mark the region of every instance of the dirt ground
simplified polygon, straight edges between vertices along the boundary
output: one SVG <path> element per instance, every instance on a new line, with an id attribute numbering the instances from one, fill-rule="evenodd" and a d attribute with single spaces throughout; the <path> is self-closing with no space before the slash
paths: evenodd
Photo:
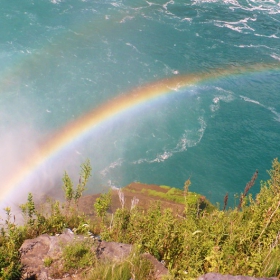
<path id="1" fill-rule="evenodd" d="M 184 205 L 179 203 L 174 202 L 160 197 L 152 196 L 148 195 L 146 190 L 143 193 L 143 189 L 148 190 L 153 190 L 159 192 L 166 193 L 169 189 L 161 188 L 160 186 L 151 184 L 152 185 L 134 182 L 121 189 L 124 194 L 125 202 L 125 207 L 130 209 L 132 199 L 134 198 L 139 199 L 138 206 L 145 210 L 150 206 L 157 201 L 160 201 L 163 208 L 171 208 L 174 213 L 182 214 L 184 210 Z M 93 195 L 89 195 L 85 196 L 80 199 L 79 208 L 82 211 L 86 214 L 90 216 L 94 215 L 94 209 L 93 204 L 94 206 L 95 201 L 101 194 L 95 194 Z M 121 207 L 121 205 L 118 194 L 118 190 L 112 190 L 112 203 L 111 207 L 110 212 L 114 212 L 116 209 Z"/>

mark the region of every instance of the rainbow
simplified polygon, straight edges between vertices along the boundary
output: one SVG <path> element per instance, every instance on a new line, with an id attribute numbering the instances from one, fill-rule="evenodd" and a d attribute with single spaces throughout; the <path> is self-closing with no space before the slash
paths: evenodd
<path id="1" fill-rule="evenodd" d="M 177 76 L 160 80 L 132 90 L 124 94 L 118 96 L 102 104 L 98 107 L 93 109 L 75 120 L 70 122 L 50 136 L 48 140 L 41 144 L 38 151 L 34 152 L 29 158 L 25 160 L 18 169 L 13 172 L 13 176 L 4 182 L 1 188 L 0 199 L 0 203 L 28 177 L 39 167 L 45 162 L 61 150 L 80 138 L 100 124 L 105 122 L 128 110 L 140 105 L 158 98 L 163 95 L 171 94 L 192 86 L 206 82 L 213 81 L 230 76 L 234 76 L 243 75 L 247 73 L 255 73 L 276 70 L 280 70 L 280 63 L 275 64 L 256 64 L 249 67 L 233 67 L 225 69 L 218 69 L 211 73 L 193 74 Z"/>

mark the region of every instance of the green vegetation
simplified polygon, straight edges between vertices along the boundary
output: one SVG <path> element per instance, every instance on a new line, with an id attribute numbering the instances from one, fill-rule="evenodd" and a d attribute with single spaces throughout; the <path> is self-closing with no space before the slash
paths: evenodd
<path id="1" fill-rule="evenodd" d="M 24 235 L 21 228 L 17 227 L 15 224 L 15 220 L 12 220 L 11 215 L 11 211 L 10 207 L 5 209 L 6 215 L 6 220 L 1 229 L 0 242 L 0 279 L 9 279 L 13 280 L 15 279 L 19 279 L 21 275 L 21 266 L 19 262 L 20 256 L 18 250 L 20 246 L 24 240 Z"/>
<path id="2" fill-rule="evenodd" d="M 142 256 L 141 256 L 139 252 L 132 252 L 128 258 L 113 263 L 106 261 L 106 260 L 102 262 L 91 271 L 88 275 L 86 279 L 89 280 L 121 280 L 119 279 L 126 280 L 134 279 L 141 280 L 151 280 L 155 279 L 152 266 L 150 262 Z"/>
<path id="3" fill-rule="evenodd" d="M 50 267 L 53 262 L 53 259 L 51 257 L 47 257 L 44 259 L 44 263 L 45 267 Z"/>
<path id="4" fill-rule="evenodd" d="M 170 186 L 164 185 L 160 185 L 160 188 L 164 189 L 168 189 L 167 190 L 171 188 Z"/>
<path id="5" fill-rule="evenodd" d="M 96 261 L 96 257 L 94 253 L 90 250 L 93 245 L 93 241 L 89 239 L 86 239 L 82 241 L 76 241 L 73 243 L 66 245 L 63 249 L 62 258 L 64 262 L 64 269 L 66 272 L 75 269 L 80 269 L 93 266 Z"/>
<path id="6" fill-rule="evenodd" d="M 107 192 L 109 193 L 101 194 L 99 198 L 97 198 L 95 203 L 94 204 L 94 208 L 97 215 L 99 217 L 104 221 L 106 216 L 106 212 L 109 210 L 111 203 L 111 191 Z"/>
<path id="7" fill-rule="evenodd" d="M 158 197 L 178 203 L 184 203 L 184 198 L 182 195 L 182 191 L 178 189 L 172 188 L 167 189 L 167 188 L 165 189 L 169 190 L 165 193 L 163 192 L 159 192 L 154 190 L 150 190 L 142 189 L 143 193 L 147 193 L 150 196 Z M 196 194 L 193 195 L 197 196 Z"/>
<path id="8" fill-rule="evenodd" d="M 204 207 L 206 207 L 206 203 L 210 208 L 211 203 L 204 197 L 196 193 L 192 192 L 188 192 L 188 195 L 184 197 L 184 193 L 182 190 L 165 186 L 161 186 L 161 188 L 163 188 L 167 190 L 167 192 L 159 192 L 154 190 L 144 189 L 143 188 L 142 192 L 147 194 L 150 196 L 162 198 L 171 201 L 182 204 L 188 203 L 186 204 L 192 204 L 196 205 L 201 203 L 203 201 L 205 205 Z"/>
<path id="9" fill-rule="evenodd" d="M 21 273 L 20 256 L 18 250 L 25 239 L 35 237 L 43 233 L 54 234 L 62 232 L 66 228 L 70 228 L 76 233 L 86 234 L 90 231 L 95 234 L 99 234 L 103 240 L 133 244 L 137 251 L 131 254 L 129 258 L 111 263 L 98 260 L 95 254 L 91 251 L 92 245 L 89 241 L 74 243 L 64 248 L 62 257 L 64 261 L 63 270 L 71 271 L 77 269 L 86 271 L 85 279 L 154 279 L 150 264 L 141 254 L 148 251 L 160 261 L 164 262 L 170 273 L 170 279 L 194 279 L 200 275 L 209 272 L 216 272 L 225 274 L 257 276 L 261 277 L 280 276 L 280 227 L 280 163 L 275 159 L 269 172 L 270 178 L 267 182 L 262 182 L 260 192 L 254 197 L 248 193 L 255 181 L 257 175 L 257 171 L 239 196 L 239 203 L 237 207 L 226 210 L 228 195 L 225 196 L 223 210 L 218 209 L 211 205 L 204 197 L 188 191 L 191 184 L 190 178 L 186 182 L 182 191 L 162 185 L 163 192 L 147 190 L 148 195 L 162 198 L 184 204 L 185 212 L 181 215 L 173 213 L 172 209 L 163 209 L 160 202 L 152 204 L 144 211 L 135 204 L 129 209 L 123 205 L 110 215 L 108 211 L 112 202 L 112 193 L 102 194 L 93 205 L 96 215 L 91 219 L 79 210 L 79 201 L 86 186 L 91 170 L 89 162 L 82 165 L 81 178 L 75 190 L 72 182 L 66 172 L 63 178 L 63 188 L 65 195 L 65 204 L 49 198 L 43 205 L 35 206 L 32 194 L 28 195 L 27 202 L 21 206 L 22 213 L 25 219 L 24 225 L 18 226 L 12 216 L 10 208 L 6 208 L 6 218 L 0 226 L 0 279 L 20 279 Z M 54 260 L 45 258 L 43 264 L 47 267 L 56 265 Z M 120 200 L 124 200 L 124 194 L 120 191 L 118 195 Z"/>

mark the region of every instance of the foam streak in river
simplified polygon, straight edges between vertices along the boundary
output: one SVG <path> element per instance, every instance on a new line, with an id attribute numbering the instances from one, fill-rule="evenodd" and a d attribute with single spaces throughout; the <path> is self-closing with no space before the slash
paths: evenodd
<path id="1" fill-rule="evenodd" d="M 262 107 L 270 111 L 275 116 L 274 119 L 275 120 L 279 122 L 280 122 L 280 113 L 277 112 L 274 108 L 270 107 L 268 107 L 258 101 L 254 100 L 244 96 L 240 95 L 241 99 L 242 99 L 247 102 L 253 103 Z"/>
<path id="2" fill-rule="evenodd" d="M 57 154 L 74 141 L 83 137 L 98 125 L 122 113 L 131 111 L 137 106 L 158 98 L 163 95 L 185 90 L 189 87 L 193 85 L 205 82 L 212 82 L 218 79 L 236 75 L 243 75 L 248 73 L 277 70 L 280 68 L 280 63 L 276 64 L 258 64 L 247 67 L 234 67 L 226 69 L 218 69 L 209 73 L 201 73 L 182 76 L 177 76 L 165 79 L 134 89 L 127 93 L 120 95 L 115 98 L 108 101 L 71 122 L 66 125 L 53 134 L 40 146 L 38 151 L 31 153 L 27 159 L 21 162 L 19 166 L 15 167 L 14 171 L 6 181 L 2 183 L 0 197 L 0 202 L 4 200 L 8 194 L 12 194 L 12 191 L 17 189 L 23 181 L 45 162 L 53 156 Z M 171 90 L 172 88 L 177 90 Z"/>

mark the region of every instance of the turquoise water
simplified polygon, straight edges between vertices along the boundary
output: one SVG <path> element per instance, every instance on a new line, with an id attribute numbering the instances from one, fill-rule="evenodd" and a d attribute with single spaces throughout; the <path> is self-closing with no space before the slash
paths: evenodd
<path id="1" fill-rule="evenodd" d="M 277 65 L 269 70 L 258 73 L 247 72 L 201 83 L 174 94 L 167 95 L 121 114 L 81 137 L 40 166 L 24 184 L 14 187 L 19 197 L 25 195 L 31 186 L 41 193 L 60 188 L 62 175 L 65 169 L 77 180 L 78 166 L 89 157 L 94 171 L 88 192 L 97 192 L 109 186 L 121 187 L 133 181 L 168 185 L 182 189 L 185 180 L 191 177 L 191 190 L 207 195 L 212 202 L 222 202 L 225 192 L 229 192 L 229 203 L 233 205 L 233 194 L 241 192 L 255 171 L 259 170 L 258 180 L 268 179 L 266 170 L 270 169 L 272 160 L 280 154 L 280 72 L 279 68 L 280 60 L 280 6 L 278 1 L 246 0 L 210 1 L 146 1 L 34 0 L 3 0 L 0 7 L 0 64 L 0 139 L 0 175 L 4 183 L 14 176 L 14 169 L 41 147 L 43 141 L 66 124 L 105 102 L 132 89 L 161 79 L 188 74 L 214 73 L 220 69 L 232 67 L 248 67 L 259 63 Z M 258 183 L 252 191 L 256 193 L 260 187 Z"/>

